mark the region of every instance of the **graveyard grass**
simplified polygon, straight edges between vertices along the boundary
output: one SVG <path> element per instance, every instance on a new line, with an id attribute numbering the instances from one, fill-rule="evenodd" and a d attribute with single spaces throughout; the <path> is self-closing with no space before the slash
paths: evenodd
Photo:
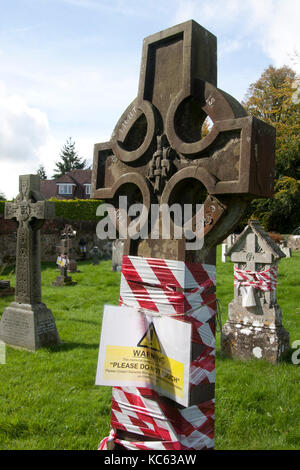
<path id="1" fill-rule="evenodd" d="M 6 364 L 0 364 L 0 449 L 67 449 L 96 449 L 99 441 L 109 433 L 111 398 L 111 388 L 94 386 L 98 352 L 102 313 L 104 304 L 118 304 L 120 274 L 111 271 L 111 261 L 104 261 L 96 267 L 89 262 L 78 262 L 80 272 L 71 275 L 79 283 L 75 286 L 61 288 L 50 285 L 58 274 L 54 263 L 45 263 L 42 267 L 42 285 L 43 300 L 54 314 L 62 344 L 52 348 L 43 349 L 33 353 L 6 347 Z M 221 358 L 220 350 L 220 333 L 217 337 L 216 379 L 216 404 L 215 449 L 279 450 L 279 449 L 300 449 L 299 366 L 292 364 L 290 358 L 276 366 L 256 359 L 248 362 Z M 300 252 L 294 252 L 292 258 L 281 260 L 279 271 L 278 302 L 283 312 L 283 324 L 290 333 L 291 344 L 300 338 Z M 233 263 L 220 263 L 220 247 L 218 247 L 217 277 L 217 297 L 221 299 L 222 323 L 226 320 L 227 303 L 233 299 Z M 12 297 L 0 298 L 0 313 L 12 301 Z M 3 272 L 0 279 L 9 278 L 15 286 L 14 273 Z"/>

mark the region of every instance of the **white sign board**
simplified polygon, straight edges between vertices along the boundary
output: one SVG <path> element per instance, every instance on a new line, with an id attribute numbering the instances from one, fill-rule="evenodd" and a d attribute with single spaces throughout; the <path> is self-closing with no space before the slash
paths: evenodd
<path id="1" fill-rule="evenodd" d="M 96 385 L 147 387 L 152 388 L 161 394 L 170 398 L 184 406 L 189 406 L 189 381 L 191 346 L 191 324 L 165 316 L 149 316 L 129 307 L 106 305 L 104 309 L 96 379 Z"/>

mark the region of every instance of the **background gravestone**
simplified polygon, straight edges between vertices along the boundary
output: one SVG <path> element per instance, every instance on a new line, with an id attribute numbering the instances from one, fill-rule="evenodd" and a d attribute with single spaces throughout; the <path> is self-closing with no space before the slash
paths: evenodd
<path id="1" fill-rule="evenodd" d="M 119 239 L 112 241 L 112 270 L 115 271 L 120 271 L 122 266 L 122 261 L 124 250 L 124 240 Z"/>
<path id="2" fill-rule="evenodd" d="M 251 221 L 227 253 L 234 263 L 235 276 L 234 289 L 234 298 L 228 307 L 228 319 L 222 330 L 222 350 L 225 355 L 244 359 L 263 358 L 275 363 L 285 355 L 289 349 L 289 335 L 282 325 L 282 313 L 276 299 L 276 288 L 278 261 L 285 256 L 278 245 L 274 242 L 262 228 L 257 221 Z"/>
<path id="3" fill-rule="evenodd" d="M 16 281 L 15 300 L 3 312 L 0 324 L 0 339 L 10 345 L 32 350 L 58 343 L 60 342 L 54 319 L 52 313 L 41 300 L 41 277 L 40 254 L 40 228 L 45 220 L 54 216 L 54 207 L 52 203 L 45 201 L 40 192 L 40 179 L 38 175 L 21 175 L 19 179 L 19 194 L 14 202 L 5 204 L 5 218 L 14 219 L 18 222 L 16 264 Z"/>

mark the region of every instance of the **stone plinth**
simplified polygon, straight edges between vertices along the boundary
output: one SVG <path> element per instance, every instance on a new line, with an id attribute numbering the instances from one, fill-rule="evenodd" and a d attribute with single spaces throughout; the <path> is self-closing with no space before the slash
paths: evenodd
<path id="1" fill-rule="evenodd" d="M 60 343 L 60 341 L 52 312 L 48 309 L 44 303 L 32 304 L 25 304 L 13 302 L 4 310 L 1 321 L 0 337 L 2 341 L 12 346 L 18 347 L 34 351 L 42 347 L 45 347 Z"/>
<path id="2" fill-rule="evenodd" d="M 10 286 L 10 281 L 8 280 L 0 280 L 0 297 L 2 297 L 12 295 L 15 293 L 15 289 L 14 288 Z"/>

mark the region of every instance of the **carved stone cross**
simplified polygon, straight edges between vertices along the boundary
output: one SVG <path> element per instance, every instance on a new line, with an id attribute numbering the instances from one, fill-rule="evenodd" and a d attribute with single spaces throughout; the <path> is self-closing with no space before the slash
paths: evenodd
<path id="1" fill-rule="evenodd" d="M 45 201 L 40 192 L 40 179 L 38 175 L 21 175 L 19 179 L 19 194 L 14 202 L 5 204 L 5 219 L 14 219 L 18 222 L 16 260 L 16 283 L 15 300 L 3 312 L 0 325 L 0 337 L 5 343 L 27 349 L 32 350 L 60 342 L 52 312 L 41 301 L 40 230 L 45 220 L 54 217 L 54 207 L 53 203 Z"/>
<path id="2" fill-rule="evenodd" d="M 238 263 L 240 268 L 242 264 L 244 269 L 252 271 L 257 271 L 257 265 L 262 265 L 271 264 L 273 260 L 271 252 L 265 252 L 259 249 L 256 239 L 257 237 L 255 233 L 249 233 L 246 238 L 244 247 L 241 251 L 232 253 L 231 258 L 234 263 Z"/>
<path id="3" fill-rule="evenodd" d="M 141 202 L 146 209 L 140 218 L 140 225 L 148 228 L 149 239 L 126 239 L 124 245 L 124 255 L 133 255 L 142 257 L 172 259 L 188 262 L 215 264 L 215 246 L 233 231 L 253 197 L 272 197 L 274 168 L 275 132 L 272 127 L 253 117 L 248 116 L 240 104 L 228 94 L 217 88 L 216 37 L 195 22 L 189 21 L 148 37 L 144 40 L 137 98 L 128 107 L 119 120 L 109 142 L 95 144 L 92 179 L 92 197 L 106 200 L 119 210 L 120 196 L 128 196 L 128 206 Z M 186 239 L 168 239 L 153 237 L 151 205 L 166 205 L 170 207 L 176 203 L 180 205 L 204 203 L 204 246 L 199 250 L 188 249 Z M 214 383 L 194 386 L 190 398 L 191 405 L 214 399 Z M 207 135 L 204 135 L 204 122 L 209 117 L 212 124 Z M 197 344 L 193 343 L 192 358 L 198 357 L 199 351 Z M 160 213 L 158 227 L 164 222 Z M 191 215 L 195 223 L 195 212 Z"/>
<path id="4" fill-rule="evenodd" d="M 38 175 L 21 175 L 19 181 L 19 194 L 14 202 L 5 204 L 5 219 L 14 219 L 18 222 L 17 241 L 16 264 L 16 288 L 15 299 L 17 302 L 31 304 L 41 302 L 40 252 L 40 237 L 39 230 L 46 219 L 54 217 L 54 208 L 53 203 L 45 201 L 43 195 L 39 192 L 40 186 L 40 180 Z"/>
<path id="5" fill-rule="evenodd" d="M 234 299 L 228 304 L 228 320 L 223 326 L 221 338 L 222 351 L 225 355 L 244 359 L 259 358 L 264 358 L 274 363 L 278 362 L 287 352 L 289 348 L 289 335 L 282 324 L 282 312 L 280 307 L 277 303 L 276 294 L 277 270 L 280 259 L 286 257 L 279 247 L 255 220 L 250 220 L 247 226 L 227 252 L 227 256 L 234 262 L 234 274 L 235 278 L 234 287 Z"/>
<path id="6" fill-rule="evenodd" d="M 95 145 L 92 184 L 92 197 L 108 200 L 117 206 L 119 195 L 128 195 L 129 203 L 142 202 L 150 212 L 151 203 L 204 203 L 205 221 L 205 245 L 202 251 L 203 256 L 231 232 L 240 219 L 251 197 L 271 197 L 273 189 L 275 131 L 272 127 L 253 117 L 248 116 L 240 104 L 228 94 L 217 88 L 216 37 L 192 20 L 148 37 L 144 41 L 138 95 L 122 115 L 115 128 L 110 141 Z M 135 242 L 128 240 L 125 244 L 125 254 L 160 257 L 162 248 L 166 257 L 184 260 L 195 260 L 195 253 L 186 252 L 184 240 L 164 243 L 164 247 L 150 241 Z M 207 136 L 202 135 L 203 122 L 208 117 L 212 120 L 212 126 Z"/>

